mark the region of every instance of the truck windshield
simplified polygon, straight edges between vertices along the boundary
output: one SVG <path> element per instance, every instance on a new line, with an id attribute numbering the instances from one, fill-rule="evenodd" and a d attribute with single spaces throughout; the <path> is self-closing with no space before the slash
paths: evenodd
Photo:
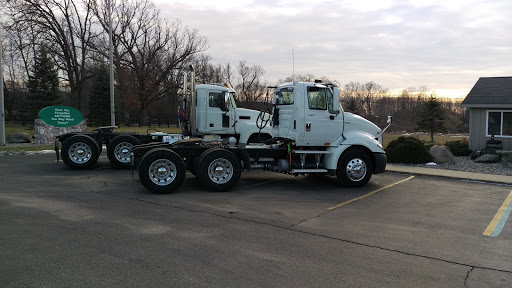
<path id="1" fill-rule="evenodd" d="M 237 108 L 236 99 L 236 97 L 234 92 L 230 92 L 230 96 L 231 104 L 232 108 Z"/>

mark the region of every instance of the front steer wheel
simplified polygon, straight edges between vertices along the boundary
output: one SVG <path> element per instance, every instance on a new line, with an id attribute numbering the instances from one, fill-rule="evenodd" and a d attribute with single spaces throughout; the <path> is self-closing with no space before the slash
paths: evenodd
<path id="1" fill-rule="evenodd" d="M 180 186 L 184 180 L 186 171 L 184 162 L 176 153 L 168 149 L 162 148 L 155 148 L 155 149 L 148 151 L 141 159 L 138 170 L 139 178 L 143 185 L 151 192 L 157 194 L 167 194 L 172 192 Z"/>
<path id="2" fill-rule="evenodd" d="M 138 145 L 141 143 L 135 137 L 127 135 L 120 135 L 112 139 L 108 145 L 107 150 L 107 155 L 109 160 L 111 164 L 118 168 L 130 168 L 130 160 L 131 160 L 130 156 L 131 148 L 136 145 Z"/>
<path id="3" fill-rule="evenodd" d="M 209 189 L 220 192 L 229 190 L 237 184 L 240 178 L 241 172 L 241 166 L 240 161 L 232 152 L 219 148 L 215 148 L 205 151 L 201 156 L 199 162 L 198 178 L 201 183 L 202 184 Z"/>
<path id="4" fill-rule="evenodd" d="M 99 157 L 99 148 L 98 144 L 92 137 L 85 135 L 75 135 L 66 140 L 62 145 L 61 156 L 64 163 L 69 167 L 73 169 L 90 169 L 97 161 Z"/>
<path id="5" fill-rule="evenodd" d="M 339 158 L 336 174 L 338 183 L 346 186 L 353 187 L 360 187 L 366 184 L 370 179 L 372 175 L 373 167 L 372 163 L 368 154 L 363 151 L 354 149 L 346 152 Z"/>

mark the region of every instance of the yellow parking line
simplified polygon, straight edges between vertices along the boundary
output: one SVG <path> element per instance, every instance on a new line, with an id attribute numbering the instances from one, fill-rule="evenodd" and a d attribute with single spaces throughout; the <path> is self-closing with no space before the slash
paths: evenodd
<path id="1" fill-rule="evenodd" d="M 328 208 L 326 209 L 333 210 L 339 208 L 346 205 L 365 198 L 377 193 L 381 191 L 389 188 L 407 181 L 412 179 L 416 176 L 411 176 L 407 178 L 389 185 L 378 189 L 376 190 L 361 196 L 347 201 Z"/>
<path id="2" fill-rule="evenodd" d="M 511 209 L 510 205 L 512 201 L 512 190 L 510 193 L 503 203 L 486 229 L 483 233 L 483 235 L 488 236 L 492 236 L 497 237 L 500 233 L 510 213 L 510 209 Z M 505 215 L 505 218 L 504 215 L 505 212 L 509 212 Z M 496 229 L 497 227 L 498 225 L 498 229 Z"/>

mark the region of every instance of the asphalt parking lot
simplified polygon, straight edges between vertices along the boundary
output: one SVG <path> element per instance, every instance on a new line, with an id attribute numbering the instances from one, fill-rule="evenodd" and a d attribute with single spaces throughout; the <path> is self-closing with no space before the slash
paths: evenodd
<path id="1" fill-rule="evenodd" d="M 386 173 L 373 176 L 368 185 L 354 189 L 336 186 L 332 178 L 297 177 L 261 171 L 244 172 L 239 184 L 231 192 L 215 193 L 207 191 L 188 173 L 185 182 L 176 193 L 165 195 L 152 195 L 139 182 L 136 172 L 113 169 L 103 156 L 96 169 L 83 171 L 70 170 L 62 162 L 56 163 L 54 154 L 0 157 L 0 287 L 350 287 L 512 287 L 512 220 L 507 218 L 510 208 L 506 203 L 512 193 L 512 186 Z"/>

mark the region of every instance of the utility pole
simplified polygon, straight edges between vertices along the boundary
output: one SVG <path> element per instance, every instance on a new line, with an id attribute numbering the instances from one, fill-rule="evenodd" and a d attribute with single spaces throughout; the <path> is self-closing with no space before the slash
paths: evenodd
<path id="1" fill-rule="evenodd" d="M 0 146 L 2 146 L 6 145 L 5 136 L 5 122 L 4 103 L 4 96 L 3 75 L 3 56 L 2 39 L 1 35 L 2 31 L 0 28 Z"/>
<path id="2" fill-rule="evenodd" d="M 109 27 L 109 62 L 110 84 L 110 106 L 111 122 L 111 126 L 115 126 L 115 112 L 114 91 L 114 83 L 113 62 L 113 57 L 112 36 L 112 28 L 111 5 L 111 1 L 109 0 L 107 2 L 108 7 Z"/>

